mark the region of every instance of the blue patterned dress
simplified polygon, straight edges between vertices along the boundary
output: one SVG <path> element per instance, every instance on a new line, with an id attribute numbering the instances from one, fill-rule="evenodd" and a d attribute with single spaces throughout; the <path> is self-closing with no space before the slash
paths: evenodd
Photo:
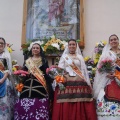
<path id="1" fill-rule="evenodd" d="M 0 120 L 9 120 L 13 119 L 14 103 L 14 89 L 11 81 L 7 78 L 4 83 L 0 84 Z M 4 52 L 0 57 L 0 68 L 1 70 L 1 66 L 5 68 L 4 69 L 1 73 L 0 71 L 0 77 L 1 77 L 0 80 L 3 76 L 2 75 L 6 74 L 5 73 L 5 72 L 9 72 L 8 68 L 9 64 L 8 60 L 10 60 L 5 56 Z"/>

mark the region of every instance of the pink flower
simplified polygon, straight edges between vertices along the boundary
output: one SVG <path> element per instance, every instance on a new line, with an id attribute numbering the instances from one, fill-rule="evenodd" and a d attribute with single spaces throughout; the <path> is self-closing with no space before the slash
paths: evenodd
<path id="1" fill-rule="evenodd" d="M 105 63 L 107 62 L 107 61 L 106 59 L 101 62 Z"/>
<path id="2" fill-rule="evenodd" d="M 48 74 L 50 69 L 48 67 L 46 70 L 46 74 Z"/>
<path id="3" fill-rule="evenodd" d="M 17 70 L 21 73 L 19 74 L 30 74 L 28 72 L 21 70 Z"/>
<path id="4" fill-rule="evenodd" d="M 120 110 L 117 111 L 120 112 Z"/>
<path id="5" fill-rule="evenodd" d="M 25 76 L 27 75 L 22 73 L 21 76 Z"/>
<path id="6" fill-rule="evenodd" d="M 114 70 L 114 65 L 111 59 L 107 58 L 105 59 L 103 59 L 99 65 L 98 67 L 98 71 L 102 73 L 106 72 L 110 72 Z"/>
<path id="7" fill-rule="evenodd" d="M 58 68 L 58 66 L 52 65 L 51 67 L 46 69 L 46 73 L 49 74 L 49 72 L 53 71 L 55 69 L 53 68 Z"/>
<path id="8" fill-rule="evenodd" d="M 19 71 L 16 71 L 12 74 L 19 75 L 20 74 Z"/>
<path id="9" fill-rule="evenodd" d="M 100 108 L 102 106 L 102 102 L 101 101 L 98 105 Z"/>
<path id="10" fill-rule="evenodd" d="M 57 66 L 53 65 L 50 67 L 50 69 L 55 68 L 57 68 Z"/>
<path id="11" fill-rule="evenodd" d="M 18 75 L 25 74 L 25 75 L 29 74 L 27 71 L 19 70 L 16 71 L 12 74 Z"/>

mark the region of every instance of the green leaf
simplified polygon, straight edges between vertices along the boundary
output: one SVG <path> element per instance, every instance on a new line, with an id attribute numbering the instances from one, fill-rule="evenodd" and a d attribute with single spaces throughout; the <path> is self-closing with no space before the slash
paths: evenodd
<path id="1" fill-rule="evenodd" d="M 80 42 L 82 40 L 78 39 L 77 38 L 76 42 Z"/>

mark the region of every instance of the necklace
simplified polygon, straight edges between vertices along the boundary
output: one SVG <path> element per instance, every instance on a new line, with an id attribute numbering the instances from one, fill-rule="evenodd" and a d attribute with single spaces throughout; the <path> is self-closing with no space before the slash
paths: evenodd
<path id="1" fill-rule="evenodd" d="M 76 54 L 74 53 L 69 53 L 70 56 L 76 56 Z"/>
<path id="2" fill-rule="evenodd" d="M 113 49 L 111 48 L 112 51 L 117 54 L 120 53 L 120 49 L 119 48 L 117 49 Z"/>
<path id="3" fill-rule="evenodd" d="M 69 52 L 69 56 L 73 59 L 78 59 L 76 55 L 77 54 L 70 54 Z"/>

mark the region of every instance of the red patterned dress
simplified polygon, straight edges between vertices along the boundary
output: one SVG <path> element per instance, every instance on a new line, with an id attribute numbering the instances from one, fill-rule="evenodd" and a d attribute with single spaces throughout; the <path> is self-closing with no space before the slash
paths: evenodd
<path id="1" fill-rule="evenodd" d="M 69 66 L 63 58 L 61 57 L 59 64 L 59 68 L 60 67 L 66 70 L 69 74 L 65 75 L 66 80 L 65 85 L 65 90 L 61 90 L 57 87 L 55 90 L 54 99 L 53 109 L 52 120 L 97 120 L 96 110 L 95 108 L 95 104 L 92 95 L 92 90 L 90 86 L 86 81 L 86 80 L 81 79 Z M 76 65 L 82 72 L 83 76 L 87 73 L 85 71 L 86 69 L 84 63 L 85 62 L 81 62 L 81 55 L 77 56 L 70 56 L 73 61 Z"/>

